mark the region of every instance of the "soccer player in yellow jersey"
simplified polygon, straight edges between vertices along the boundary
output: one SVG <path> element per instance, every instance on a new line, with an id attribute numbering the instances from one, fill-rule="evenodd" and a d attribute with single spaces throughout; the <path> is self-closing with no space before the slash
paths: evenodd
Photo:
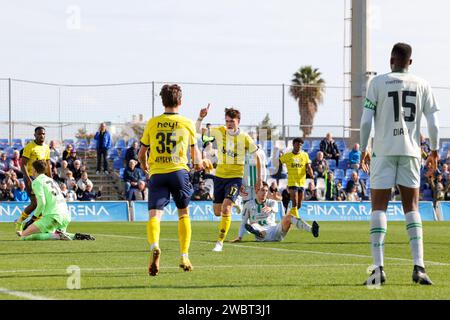
<path id="1" fill-rule="evenodd" d="M 189 178 L 188 158 L 187 153 L 190 148 L 192 161 L 196 170 L 202 170 L 201 156 L 196 145 L 195 128 L 192 121 L 178 114 L 182 96 L 182 89 L 177 85 L 164 85 L 160 93 L 165 110 L 163 114 L 150 119 L 145 128 L 141 141 L 141 146 L 138 157 L 141 167 L 150 177 L 148 182 L 149 196 L 148 208 L 149 212 L 149 221 L 147 225 L 147 234 L 152 253 L 149 266 L 149 275 L 156 276 L 159 272 L 159 263 L 161 252 L 159 247 L 160 229 L 160 221 L 164 208 L 169 202 L 171 194 L 178 209 L 179 220 L 178 228 L 181 256 L 179 266 L 185 271 L 191 271 L 193 268 L 188 256 L 188 252 L 191 238 L 191 226 L 188 207 L 193 191 Z"/>
<path id="2" fill-rule="evenodd" d="M 231 223 L 231 214 L 233 205 L 239 195 L 244 174 L 244 169 L 245 157 L 247 153 L 252 153 L 256 156 L 257 172 L 257 180 L 255 188 L 257 192 L 262 186 L 262 176 L 261 172 L 262 160 L 261 151 L 250 136 L 239 129 L 240 117 L 240 112 L 232 107 L 225 109 L 225 116 L 226 126 L 214 127 L 210 129 L 210 136 L 216 139 L 218 148 L 218 161 L 214 181 L 214 214 L 219 217 L 222 217 L 219 227 L 219 235 L 218 240 L 213 251 L 219 252 L 223 250 L 223 243 L 229 230 Z M 209 109 L 209 105 L 205 108 L 201 109 L 196 125 L 197 134 L 201 132 L 201 121 L 207 116 Z"/>
<path id="3" fill-rule="evenodd" d="M 311 226 L 299 217 L 298 209 L 301 208 L 304 192 L 304 187 L 306 180 L 306 175 L 307 171 L 310 176 L 313 176 L 313 171 L 311 166 L 311 162 L 307 153 L 301 150 L 303 143 L 303 139 L 299 138 L 295 138 L 293 141 L 293 151 L 281 155 L 279 159 L 281 163 L 286 165 L 288 173 L 288 188 L 292 205 L 292 207 L 289 214 L 297 218 L 301 224 L 302 228 L 307 231 L 312 233 L 314 237 L 318 237 L 319 233 L 319 226 L 315 220 Z"/>
<path id="4" fill-rule="evenodd" d="M 24 147 L 22 155 L 21 167 L 25 182 L 27 192 L 30 198 L 30 203 L 24 210 L 21 215 L 16 221 L 16 233 L 19 232 L 23 221 L 27 219 L 32 212 L 36 209 L 37 205 L 36 197 L 32 190 L 32 172 L 33 168 L 32 165 L 35 160 L 42 160 L 46 161 L 46 175 L 51 178 L 50 150 L 49 146 L 45 142 L 45 128 L 36 126 L 34 136 L 35 140 L 31 141 Z M 31 223 L 38 218 L 34 217 L 24 227 L 25 230 Z"/>

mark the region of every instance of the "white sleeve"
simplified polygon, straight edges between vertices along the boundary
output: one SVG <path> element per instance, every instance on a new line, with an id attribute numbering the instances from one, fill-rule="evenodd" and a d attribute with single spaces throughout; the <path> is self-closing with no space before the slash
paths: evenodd
<path id="1" fill-rule="evenodd" d="M 198 118 L 195 124 L 196 133 L 198 134 L 202 134 L 201 125 L 202 127 L 202 120 L 199 118 Z"/>
<path id="2" fill-rule="evenodd" d="M 364 108 L 363 113 L 361 118 L 360 131 L 360 148 L 361 152 L 362 152 L 366 151 L 368 144 L 372 127 L 372 121 L 375 113 L 374 109 Z"/>
<path id="3" fill-rule="evenodd" d="M 439 148 L 439 129 L 438 112 L 434 112 L 426 114 L 425 115 L 425 116 L 427 120 L 427 125 L 429 134 L 430 144 L 431 150 L 438 150 Z"/>

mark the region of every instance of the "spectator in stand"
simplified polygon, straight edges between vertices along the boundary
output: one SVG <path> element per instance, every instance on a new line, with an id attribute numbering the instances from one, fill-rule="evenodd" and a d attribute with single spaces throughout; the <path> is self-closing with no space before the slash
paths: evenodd
<path id="1" fill-rule="evenodd" d="M 202 153 L 203 159 L 206 159 L 210 161 L 214 167 L 214 169 L 217 165 L 218 159 L 218 153 L 217 149 L 214 149 L 212 142 L 205 142 L 203 146 L 203 150 Z"/>
<path id="2" fill-rule="evenodd" d="M 308 177 L 310 178 L 314 178 L 316 179 L 320 177 L 324 177 L 323 173 L 327 171 L 329 171 L 328 162 L 324 159 L 324 155 L 322 151 L 318 151 L 315 158 L 312 162 L 311 166 L 313 170 L 316 174 L 315 173 L 315 177 Z"/>
<path id="3" fill-rule="evenodd" d="M 14 150 L 12 157 L 9 160 L 9 168 L 13 170 L 15 170 L 14 171 L 19 179 L 23 178 L 23 174 L 21 170 L 21 164 L 20 153 L 18 150 Z"/>
<path id="4" fill-rule="evenodd" d="M 347 192 L 347 201 L 349 201 L 356 202 L 361 200 L 359 196 L 358 195 L 357 189 L 356 185 L 353 185 L 350 190 L 351 191 Z"/>
<path id="5" fill-rule="evenodd" d="M 447 181 L 444 191 L 444 200 L 446 201 L 450 201 L 450 180 L 447 180 Z"/>
<path id="6" fill-rule="evenodd" d="M 336 185 L 336 201 L 346 201 L 347 198 L 346 193 L 343 187 L 342 188 L 342 184 L 339 180 Z"/>
<path id="7" fill-rule="evenodd" d="M 420 136 L 421 150 L 422 160 L 426 160 L 431 152 L 431 150 L 430 146 L 428 142 L 422 134 Z"/>
<path id="8" fill-rule="evenodd" d="M 6 173 L 5 178 L 3 181 L 7 184 L 7 188 L 11 190 L 15 190 L 14 189 L 19 187 L 19 181 L 15 173 L 12 169 L 7 172 Z"/>
<path id="9" fill-rule="evenodd" d="M 128 165 L 124 171 L 123 179 L 125 183 L 125 193 L 126 199 L 131 201 L 132 199 L 133 193 L 138 187 L 138 183 L 141 177 L 140 170 L 141 169 L 136 168 L 136 163 L 138 163 L 134 160 L 130 160 Z"/>
<path id="10" fill-rule="evenodd" d="M 332 137 L 331 133 L 327 133 L 326 137 L 320 142 L 320 151 L 322 151 L 324 155 L 325 159 L 334 159 L 336 162 L 336 167 L 338 167 L 340 153 L 336 143 L 332 138 Z"/>
<path id="11" fill-rule="evenodd" d="M 9 161 L 7 159 L 7 154 L 5 153 L 1 153 L 0 156 L 0 180 L 1 180 L 5 179 L 6 175 L 6 174 L 10 169 L 9 165 Z"/>
<path id="12" fill-rule="evenodd" d="M 94 201 L 98 198 L 101 197 L 101 191 L 102 187 L 99 187 L 98 193 L 93 191 L 93 186 L 92 184 L 88 184 L 86 187 L 85 191 L 82 192 L 78 197 L 79 200 L 82 201 Z"/>
<path id="13" fill-rule="evenodd" d="M 272 158 L 273 169 L 271 171 L 271 178 L 272 178 L 276 180 L 277 184 L 279 184 L 279 181 L 283 179 L 287 179 L 287 171 L 285 166 L 281 163 L 279 159 L 282 152 L 278 147 L 275 147 L 273 151 Z"/>
<path id="14" fill-rule="evenodd" d="M 61 167 L 57 169 L 58 173 L 58 180 L 65 183 L 66 175 L 67 177 L 67 172 L 71 170 L 68 167 L 68 162 L 65 160 L 64 159 L 61 163 Z"/>
<path id="15" fill-rule="evenodd" d="M 74 161 L 71 170 L 73 174 L 74 179 L 78 181 L 81 178 L 83 170 L 82 169 L 81 165 L 81 161 L 77 159 L 77 160 Z"/>
<path id="16" fill-rule="evenodd" d="M 19 183 L 19 187 L 14 189 L 14 201 L 30 201 L 30 199 L 26 190 L 25 182 L 24 181 L 20 181 Z"/>
<path id="17" fill-rule="evenodd" d="M 66 176 L 65 183 L 69 191 L 77 191 L 77 185 L 76 181 L 73 176 L 73 173 L 69 170 L 68 172 L 67 170 Z"/>
<path id="18" fill-rule="evenodd" d="M 444 183 L 442 174 L 437 174 L 436 178 L 434 180 L 433 176 L 429 176 L 429 182 L 431 186 L 431 188 L 433 192 L 433 197 L 434 201 L 443 201 L 445 198 L 445 185 Z"/>
<path id="19" fill-rule="evenodd" d="M 317 194 L 314 182 L 310 181 L 306 190 L 305 189 L 304 197 L 303 201 L 318 201 Z"/>
<path id="20" fill-rule="evenodd" d="M 352 168 L 354 170 L 359 170 L 360 163 L 361 153 L 359 149 L 360 147 L 358 143 L 357 142 L 354 146 L 354 147 L 349 154 L 349 162 L 350 168 Z"/>
<path id="21" fill-rule="evenodd" d="M 282 201 L 282 196 L 280 192 L 279 191 L 278 186 L 276 181 L 273 181 L 270 186 L 268 192 L 267 198 L 276 201 Z"/>
<path id="22" fill-rule="evenodd" d="M 1 181 L 0 184 L 0 201 L 12 201 L 14 200 L 14 196 L 11 190 L 12 189 L 7 188 L 7 184 L 5 182 Z"/>
<path id="23" fill-rule="evenodd" d="M 441 173 L 446 184 L 448 182 L 450 177 L 450 173 L 448 168 L 448 164 L 444 163 L 442 166 L 441 171 Z"/>
<path id="24" fill-rule="evenodd" d="M 352 192 L 352 189 L 355 188 L 357 193 L 358 197 L 364 200 L 368 200 L 367 194 L 366 191 L 366 187 L 364 181 L 359 178 L 358 173 L 357 171 L 353 171 L 351 175 L 351 179 L 348 181 L 346 189 L 347 195 Z"/>
<path id="25" fill-rule="evenodd" d="M 325 200 L 328 201 L 334 201 L 336 197 L 336 188 L 334 180 L 334 175 L 332 171 L 329 171 L 325 173 Z"/>
<path id="26" fill-rule="evenodd" d="M 126 167 L 130 160 L 134 160 L 137 162 L 136 167 L 140 169 L 140 165 L 138 161 L 138 156 L 139 150 L 138 145 L 139 147 L 138 141 L 134 141 L 131 146 L 131 147 L 126 150 L 126 152 L 124 162 L 124 167 Z"/>
<path id="27" fill-rule="evenodd" d="M 79 160 L 81 164 L 81 160 L 79 158 L 75 149 L 72 149 L 70 153 L 70 155 L 66 160 L 68 164 L 68 167 L 72 172 L 74 168 L 74 162 L 77 160 Z"/>
<path id="28" fill-rule="evenodd" d="M 63 151 L 62 160 L 67 160 L 68 157 L 70 157 L 71 152 L 73 148 L 73 146 L 71 144 L 67 144 L 65 150 Z"/>
<path id="29" fill-rule="evenodd" d="M 148 190 L 146 182 L 142 180 L 141 179 L 138 183 L 138 188 L 134 190 L 133 199 L 133 200 L 140 201 L 148 200 Z"/>
<path id="30" fill-rule="evenodd" d="M 112 145 L 112 141 L 110 133 L 108 131 L 105 123 L 101 123 L 99 129 L 95 134 L 94 139 L 97 143 L 96 142 L 97 158 L 97 171 L 95 172 L 100 175 L 101 165 L 103 161 L 103 173 L 107 175 L 109 174 L 108 169 L 107 157 L 108 151 Z"/>
<path id="31" fill-rule="evenodd" d="M 60 185 L 60 189 L 62 194 L 64 197 L 66 201 L 78 201 L 76 193 L 72 190 L 69 191 L 65 183 L 61 183 Z"/>
<path id="32" fill-rule="evenodd" d="M 81 177 L 78 179 L 77 184 L 77 192 L 80 193 L 84 191 L 85 191 L 86 187 L 88 184 L 92 184 L 93 185 L 92 181 L 88 178 L 88 173 L 85 171 L 81 173 Z"/>
<path id="33" fill-rule="evenodd" d="M 52 167 L 59 167 L 60 165 L 60 160 L 61 156 L 59 151 L 56 148 L 56 144 L 53 140 L 49 142 L 50 154 L 50 160 Z"/>
<path id="34" fill-rule="evenodd" d="M 192 197 L 192 200 L 198 200 L 196 201 L 202 200 L 206 201 L 207 200 L 212 200 L 210 193 L 206 190 L 204 181 L 201 181 L 199 184 L 198 188 L 194 193 Z"/>

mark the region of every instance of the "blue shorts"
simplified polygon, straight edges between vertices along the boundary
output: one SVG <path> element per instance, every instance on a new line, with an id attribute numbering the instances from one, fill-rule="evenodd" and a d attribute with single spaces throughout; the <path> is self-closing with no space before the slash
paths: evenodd
<path id="1" fill-rule="evenodd" d="M 188 207 L 193 192 L 193 188 L 189 178 L 188 172 L 185 170 L 179 170 L 174 172 L 163 174 L 152 174 L 148 183 L 148 209 L 164 210 L 162 209 L 169 204 L 171 194 L 178 209 L 183 209 Z"/>
<path id="2" fill-rule="evenodd" d="M 304 191 L 304 187 L 290 186 L 292 187 L 288 187 L 288 190 L 293 190 L 295 192 L 299 193 L 303 193 Z"/>
<path id="3" fill-rule="evenodd" d="M 240 189 L 242 185 L 242 178 L 224 178 L 214 177 L 214 199 L 213 203 L 223 203 L 224 199 L 227 198 L 234 202 L 235 202 L 240 193 Z"/>

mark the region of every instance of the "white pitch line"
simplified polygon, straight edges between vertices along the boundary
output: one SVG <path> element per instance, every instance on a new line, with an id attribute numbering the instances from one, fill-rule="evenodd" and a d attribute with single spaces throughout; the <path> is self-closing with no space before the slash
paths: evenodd
<path id="1" fill-rule="evenodd" d="M 227 243 L 226 246 L 232 246 L 242 248 L 249 248 L 254 249 L 275 251 L 303 253 L 323 255 L 342 256 L 360 258 L 372 258 L 372 256 L 367 255 L 344 253 L 339 253 L 316 251 L 305 250 L 293 249 L 280 248 L 266 247 L 260 247 L 248 245 L 242 245 L 231 243 Z M 115 237 L 119 238 L 140 239 L 147 239 L 142 237 L 126 236 L 116 235 L 102 234 L 97 234 L 100 236 Z M 435 265 L 450 266 L 450 263 L 437 262 L 431 261 L 426 261 L 424 262 L 430 265 Z M 406 261 L 411 262 L 411 259 L 391 257 L 386 257 L 383 259 L 387 260 Z M 204 241 L 198 241 L 194 240 L 190 242 L 193 243 L 211 244 L 210 242 Z M 160 240 L 173 241 L 178 241 L 178 239 L 162 239 Z"/>
<path id="2" fill-rule="evenodd" d="M 1 288 L 0 286 L 0 294 L 5 294 L 13 296 L 30 300 L 54 300 L 54 299 L 42 296 L 34 295 L 30 293 L 12 290 L 10 290 L 6 288 Z"/>

